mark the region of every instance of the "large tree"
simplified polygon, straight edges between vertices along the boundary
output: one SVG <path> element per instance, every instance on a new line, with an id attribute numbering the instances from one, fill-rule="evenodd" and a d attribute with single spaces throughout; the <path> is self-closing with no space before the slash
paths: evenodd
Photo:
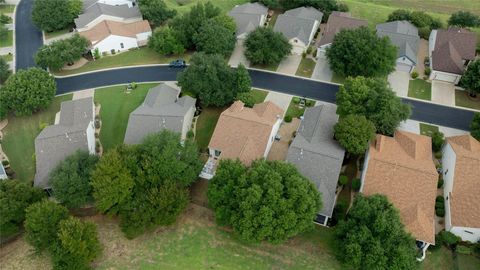
<path id="1" fill-rule="evenodd" d="M 374 138 L 375 134 L 375 127 L 373 123 L 365 118 L 365 116 L 361 115 L 348 115 L 341 118 L 339 122 L 334 126 L 335 136 L 336 140 L 338 140 L 339 144 L 343 146 L 347 152 L 356 155 L 364 154 L 368 147 L 369 141 Z"/>
<path id="2" fill-rule="evenodd" d="M 38 68 L 32 68 L 25 70 L 20 70 L 8 78 L 5 84 L 5 86 L 0 88 L 0 99 L 2 110 L 1 118 L 5 117 L 7 112 L 13 112 L 17 115 L 29 115 L 38 110 L 47 108 L 54 98 L 56 90 L 56 84 L 54 78 L 47 72 Z"/>
<path id="3" fill-rule="evenodd" d="M 475 27 L 479 25 L 480 25 L 480 17 L 467 11 L 459 11 L 452 14 L 448 21 L 449 26 L 450 25 L 464 27 Z"/>
<path id="4" fill-rule="evenodd" d="M 336 73 L 343 76 L 365 76 L 369 77 L 380 76 L 385 76 L 392 72 L 395 68 L 395 63 L 397 56 L 397 49 L 390 41 L 388 37 L 378 37 L 374 31 L 365 27 L 361 27 L 357 29 L 349 29 L 343 30 L 336 35 L 332 44 L 327 50 L 326 54 L 331 68 Z"/>
<path id="5" fill-rule="evenodd" d="M 388 200 L 384 195 L 375 195 L 368 197 L 357 195 L 351 207 L 345 220 L 340 221 L 337 227 L 335 234 L 338 242 L 337 246 L 338 250 L 337 255 L 338 259 L 355 269 L 417 269 L 415 240 L 411 235 L 406 232 L 400 218 L 398 211 Z"/>
<path id="6" fill-rule="evenodd" d="M 470 125 L 470 131 L 472 136 L 479 141 L 480 141 L 480 114 L 479 112 L 475 112 L 472 121 Z"/>
<path id="7" fill-rule="evenodd" d="M 355 78 L 348 78 L 337 94 L 337 114 L 342 117 L 352 114 L 363 115 L 369 120 L 374 123 L 377 132 L 387 135 L 393 135 L 400 122 L 405 120 L 410 116 L 411 112 L 410 106 L 401 101 L 389 86 L 386 80 L 378 78 L 373 79 L 359 76 Z"/>
<path id="8" fill-rule="evenodd" d="M 78 17 L 82 12 L 83 6 L 83 1 L 81 0 L 68 0 L 70 14 L 73 19 Z"/>
<path id="9" fill-rule="evenodd" d="M 91 155 L 87 152 L 80 151 L 68 157 L 58 165 L 51 173 L 49 177 L 49 182 L 52 186 L 55 198 L 68 208 L 76 208 L 81 207 L 93 201 L 92 192 L 92 188 L 90 184 L 90 178 L 98 159 L 98 156 Z"/>
<path id="10" fill-rule="evenodd" d="M 237 68 L 236 72 L 235 85 L 236 90 L 237 88 L 237 93 L 246 93 L 250 92 L 252 83 L 251 78 L 248 72 L 248 71 L 244 65 L 240 63 Z"/>
<path id="11" fill-rule="evenodd" d="M 277 64 L 281 62 L 285 57 L 289 55 L 292 48 L 292 46 L 283 34 L 278 32 L 274 32 L 272 28 L 268 27 L 259 27 L 248 34 L 244 44 L 246 49 L 245 54 L 246 58 L 253 64 L 263 64 L 261 65 Z"/>
<path id="12" fill-rule="evenodd" d="M 50 32 L 66 28 L 69 24 L 73 23 L 74 17 L 72 13 L 73 9 L 70 5 L 70 1 L 62 0 L 35 0 L 33 5 L 32 12 L 32 19 L 35 25 L 40 29 L 47 32 Z"/>
<path id="13" fill-rule="evenodd" d="M 462 77 L 461 76 L 460 85 L 463 87 L 469 92 L 471 96 L 475 97 L 476 95 L 480 93 L 480 60 L 475 60 L 474 62 L 470 64 Z"/>
<path id="14" fill-rule="evenodd" d="M 35 188 L 22 181 L 14 180 L 1 180 L 0 183 L 0 238 L 8 237 L 18 232 L 20 227 L 25 219 L 25 209 L 30 205 L 41 200 L 41 199 L 45 197 L 45 193 L 41 189 Z"/>
<path id="15" fill-rule="evenodd" d="M 201 51 L 210 54 L 220 54 L 226 57 L 230 56 L 235 46 L 236 38 L 233 31 L 221 25 L 214 19 L 209 19 L 203 23 L 199 30 L 199 32 L 194 35 L 193 40 L 196 46 L 197 51 Z"/>
<path id="16" fill-rule="evenodd" d="M 332 11 L 344 11 L 342 12 L 348 11 L 348 6 L 342 3 L 339 3 L 335 0 L 280 0 L 282 6 L 286 9 L 291 9 L 306 6 L 310 6 L 318 9 L 324 13 L 322 20 L 324 22 L 326 22 L 328 18 Z"/>
<path id="17" fill-rule="evenodd" d="M 0 58 L 0 85 L 3 85 L 11 74 L 12 73 L 10 69 L 10 67 L 6 60 L 4 58 Z"/>
<path id="18" fill-rule="evenodd" d="M 178 55 L 184 53 L 185 49 L 182 42 L 178 38 L 178 34 L 171 28 L 167 26 L 161 28 L 157 28 L 154 32 L 149 38 L 148 45 L 150 48 L 163 55 Z"/>
<path id="19" fill-rule="evenodd" d="M 289 238 L 312 227 L 312 221 L 321 207 L 320 195 L 314 185 L 306 178 L 302 176 L 292 164 L 278 161 L 266 161 L 262 160 L 256 161 L 248 168 L 239 161 L 221 160 L 215 175 L 210 182 L 208 188 L 208 198 L 210 206 L 214 209 L 217 222 L 221 225 L 229 225 L 243 239 L 250 242 L 268 241 L 274 243 L 280 243 L 285 241 Z"/>
<path id="20" fill-rule="evenodd" d="M 85 38 L 77 34 L 69 38 L 55 41 L 48 45 L 43 45 L 37 52 L 35 56 L 35 60 L 36 64 L 43 68 L 49 68 L 54 70 L 58 70 L 62 68 L 65 64 L 72 64 L 76 61 L 80 59 L 84 53 L 88 51 L 89 41 Z"/>
<path id="21" fill-rule="evenodd" d="M 152 24 L 157 26 L 163 24 L 167 20 L 174 17 L 176 15 L 176 11 L 172 9 L 169 9 L 163 0 L 139 0 L 139 7 L 141 12 L 145 19 L 146 19 Z"/>

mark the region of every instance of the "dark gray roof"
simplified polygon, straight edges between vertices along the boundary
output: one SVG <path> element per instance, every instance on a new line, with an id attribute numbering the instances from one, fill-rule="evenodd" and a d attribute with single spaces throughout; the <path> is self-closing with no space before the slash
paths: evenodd
<path id="1" fill-rule="evenodd" d="M 266 17 L 268 14 L 268 8 L 263 5 L 259 3 L 247 3 L 235 6 L 229 13 L 228 15 L 232 17 L 236 23 L 236 36 L 253 31 L 255 28 L 260 26 L 262 15 Z"/>
<path id="2" fill-rule="evenodd" d="M 189 96 L 185 96 L 178 98 L 180 90 L 173 85 L 162 84 L 149 90 L 143 104 L 133 111 L 130 115 L 124 141 L 127 144 L 137 144 L 141 142 L 144 137 L 152 133 L 158 132 L 165 129 L 180 133 L 182 132 L 183 122 L 185 116 L 190 109 L 195 106 L 195 99 Z"/>
<path id="3" fill-rule="evenodd" d="M 406 57 L 416 64 L 417 60 L 417 55 L 419 44 L 420 39 L 418 33 L 418 29 L 414 25 L 407 21 L 394 21 L 376 25 L 377 34 L 380 38 L 385 36 L 389 37 L 392 43 L 397 46 L 397 57 Z"/>
<path id="4" fill-rule="evenodd" d="M 326 216 L 331 217 L 335 203 L 335 193 L 345 151 L 333 138 L 334 134 L 333 128 L 338 119 L 336 112 L 336 106 L 332 104 L 324 104 L 311 108 L 307 108 L 295 138 L 290 146 L 287 155 L 287 161 L 293 163 L 303 175 L 311 180 L 322 194 L 323 207 L 319 214 Z"/>
<path id="5" fill-rule="evenodd" d="M 102 15 L 106 15 L 111 16 L 127 19 L 137 18 L 140 20 L 142 19 L 142 15 L 139 10 L 138 6 L 133 6 L 129 8 L 127 4 L 121 5 L 111 5 L 100 3 L 95 3 L 84 10 L 83 14 L 81 14 L 74 20 L 77 28 L 82 28 Z"/>
<path id="6" fill-rule="evenodd" d="M 42 130 L 35 140 L 36 170 L 34 185 L 39 187 L 48 188 L 48 175 L 56 166 L 68 156 L 79 150 L 83 150 L 88 151 L 88 144 L 86 131 L 89 124 L 93 123 L 94 117 L 94 110 L 93 99 L 92 97 L 77 100 L 62 102 L 61 107 L 59 124 L 48 126 Z"/>
<path id="7" fill-rule="evenodd" d="M 279 15 L 277 19 L 274 27 L 274 31 L 280 32 L 288 39 L 297 38 L 303 42 L 303 43 L 308 44 L 309 42 L 310 35 L 315 25 L 315 21 L 321 22 L 322 17 L 323 13 L 314 8 L 310 7 L 302 7 L 286 11 L 284 14 Z"/>

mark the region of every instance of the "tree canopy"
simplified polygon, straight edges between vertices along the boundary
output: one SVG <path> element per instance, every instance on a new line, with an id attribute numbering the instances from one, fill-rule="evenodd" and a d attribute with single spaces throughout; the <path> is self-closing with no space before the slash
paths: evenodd
<path id="1" fill-rule="evenodd" d="M 450 25 L 464 27 L 475 27 L 480 25 L 480 17 L 470 12 L 466 11 L 459 11 L 452 14 L 448 21 L 449 26 Z"/>
<path id="2" fill-rule="evenodd" d="M 349 211 L 346 220 L 341 220 L 337 227 L 335 234 L 338 242 L 337 248 L 338 248 L 337 256 L 339 260 L 350 266 L 354 269 L 416 269 L 416 250 L 414 238 L 404 230 L 404 226 L 401 221 L 398 211 L 388 200 L 384 195 L 376 195 L 365 197 L 361 194 L 356 196 L 352 207 Z"/>
<path id="3" fill-rule="evenodd" d="M 52 101 L 56 92 L 56 84 L 54 78 L 47 72 L 38 68 L 30 68 L 26 70 L 20 70 L 8 78 L 4 86 L 0 88 L 0 107 L 2 107 L 1 112 L 0 119 L 5 117 L 10 112 L 14 112 L 17 116 L 25 115 L 29 115 L 38 110 L 47 108 Z"/>
<path id="4" fill-rule="evenodd" d="M 352 114 L 363 115 L 369 120 L 374 123 L 377 132 L 387 135 L 392 135 L 400 123 L 408 118 L 411 113 L 411 109 L 409 105 L 402 103 L 401 99 L 397 97 L 393 91 L 389 86 L 387 80 L 376 78 L 376 79 L 361 77 L 348 78 L 342 86 L 337 94 L 337 114 L 342 117 Z"/>
<path id="5" fill-rule="evenodd" d="M 308 6 L 316 8 L 324 13 L 322 20 L 325 23 L 332 11 L 341 11 L 345 12 L 348 11 L 348 6 L 342 3 L 339 3 L 335 0 L 280 0 L 282 6 L 286 9 L 291 9 L 299 7 Z"/>
<path id="6" fill-rule="evenodd" d="M 475 112 L 472 121 L 470 125 L 470 131 L 472 136 L 479 141 L 480 141 L 480 114 L 479 112 Z"/>
<path id="7" fill-rule="evenodd" d="M 251 63 L 256 64 L 268 65 L 271 64 L 279 64 L 285 57 L 289 55 L 292 48 L 292 46 L 281 32 L 274 32 L 272 28 L 268 27 L 258 27 L 247 35 L 245 42 L 245 56 Z"/>
<path id="8" fill-rule="evenodd" d="M 368 77 L 385 76 L 394 71 L 397 54 L 397 49 L 390 41 L 388 37 L 378 37 L 374 31 L 365 27 L 361 27 L 356 29 L 348 29 L 340 31 L 334 38 L 332 45 L 327 49 L 326 53 L 331 69 L 336 73 L 343 76 L 364 76 Z"/>
<path id="9" fill-rule="evenodd" d="M 72 23 L 74 19 L 79 15 L 81 11 L 78 7 L 78 0 L 35 0 L 33 5 L 32 12 L 32 20 L 35 25 L 40 29 L 47 32 L 52 32 L 58 30 L 64 29 Z"/>
<path id="10" fill-rule="evenodd" d="M 205 21 L 200 28 L 198 32 L 194 35 L 193 40 L 196 46 L 197 51 L 201 51 L 210 54 L 220 54 L 226 57 L 231 55 L 236 43 L 236 38 L 234 32 L 220 24 L 213 18 Z"/>
<path id="11" fill-rule="evenodd" d="M 37 52 L 35 56 L 35 60 L 36 64 L 43 68 L 49 68 L 54 70 L 58 70 L 62 68 L 65 64 L 72 64 L 76 61 L 80 59 L 84 53 L 88 52 L 89 42 L 87 39 L 83 37 L 78 34 L 76 34 L 70 38 L 58 40 L 53 42 L 48 45 L 43 45 Z"/>
<path id="12" fill-rule="evenodd" d="M 152 24 L 158 26 L 162 24 L 169 19 L 174 17 L 176 15 L 176 11 L 172 9 L 169 9 L 163 0 L 139 0 L 139 7 L 140 11 L 144 17 L 146 19 Z"/>
<path id="13" fill-rule="evenodd" d="M 0 58 L 0 85 L 4 84 L 8 78 L 12 73 L 10 69 L 10 67 L 6 60 L 4 58 Z"/>
<path id="14" fill-rule="evenodd" d="M 335 139 L 338 141 L 340 145 L 344 147 L 346 151 L 352 154 L 357 155 L 364 154 L 368 147 L 370 140 L 374 138 L 375 134 L 375 127 L 373 123 L 365 118 L 365 116 L 361 115 L 348 115 L 341 118 L 339 122 L 335 125 L 334 129 L 335 133 Z"/>
<path id="15" fill-rule="evenodd" d="M 389 15 L 387 20 L 388 22 L 400 20 L 405 20 L 410 22 L 414 25 L 419 28 L 419 35 L 420 37 L 428 40 L 431 30 L 434 29 L 442 28 L 443 24 L 441 20 L 434 18 L 426 13 L 422 11 L 412 11 L 399 9 L 394 11 Z"/>
<path id="16" fill-rule="evenodd" d="M 466 89 L 470 94 L 470 95 L 475 96 L 480 93 L 480 60 L 476 60 L 470 64 L 465 72 L 461 78 L 460 83 L 460 85 Z"/>
<path id="17" fill-rule="evenodd" d="M 269 161 L 259 160 L 252 163 L 251 167 L 247 168 L 238 160 L 221 160 L 215 175 L 211 180 L 208 187 L 208 199 L 210 206 L 214 209 L 217 222 L 221 225 L 229 225 L 243 239 L 250 242 L 268 241 L 274 243 L 280 243 L 285 241 L 289 238 L 312 227 L 312 221 L 321 207 L 320 195 L 314 185 L 306 178 L 302 176 L 292 164 L 278 161 Z"/>
<path id="18" fill-rule="evenodd" d="M 149 38 L 148 45 L 150 48 L 163 55 L 176 55 L 184 53 L 185 49 L 182 42 L 178 39 L 178 35 L 171 27 L 165 26 L 167 27 L 157 28 Z"/>

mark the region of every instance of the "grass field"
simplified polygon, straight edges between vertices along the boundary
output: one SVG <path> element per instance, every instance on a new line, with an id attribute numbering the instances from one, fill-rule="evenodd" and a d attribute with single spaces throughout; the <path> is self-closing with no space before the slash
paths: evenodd
<path id="1" fill-rule="evenodd" d="M 69 32 L 70 29 L 63 29 L 61 30 L 60 30 L 52 32 L 44 32 L 45 34 L 45 39 L 49 39 L 60 36 L 64 34 L 70 33 Z"/>
<path id="2" fill-rule="evenodd" d="M 7 31 L 7 38 L 2 38 L 0 41 L 0 47 L 9 47 L 13 45 L 13 31 Z"/>
<path id="3" fill-rule="evenodd" d="M 0 4 L 0 13 L 13 13 L 15 6 L 16 5 L 8 5 Z"/>
<path id="4" fill-rule="evenodd" d="M 196 125 L 196 133 L 195 138 L 199 148 L 202 152 L 207 150 L 210 139 L 213 134 L 216 124 L 221 113 L 226 108 L 207 107 L 209 108 L 204 108 L 198 118 Z"/>
<path id="5" fill-rule="evenodd" d="M 178 13 L 182 14 L 188 12 L 192 6 L 199 2 L 205 3 L 209 1 L 213 3 L 216 6 L 222 9 L 222 11 L 226 13 L 227 12 L 232 9 L 235 5 L 242 4 L 250 1 L 248 0 L 165 0 L 165 2 L 169 8 L 175 9 Z"/>
<path id="6" fill-rule="evenodd" d="M 408 95 L 409 97 L 426 100 L 431 100 L 431 83 L 425 81 L 421 79 L 417 79 L 413 80 L 410 80 L 409 84 Z"/>
<path id="7" fill-rule="evenodd" d="M 2 141 L 2 147 L 10 161 L 12 169 L 16 172 L 16 178 L 23 181 L 33 181 L 35 170 L 35 164 L 34 155 L 35 151 L 34 144 L 34 140 L 41 130 L 41 125 L 50 125 L 54 123 L 56 113 L 60 110 L 60 102 L 72 99 L 72 94 L 56 97 L 48 109 L 41 111 L 30 116 L 17 117 L 13 116 L 8 117 L 8 125 L 2 132 L 4 133 L 4 137 Z"/>
<path id="8" fill-rule="evenodd" d="M 455 105 L 457 106 L 480 110 L 480 100 L 475 101 L 475 100 L 470 99 L 467 92 L 459 90 L 456 90 L 455 93 Z"/>
<path id="9" fill-rule="evenodd" d="M 102 125 L 100 133 L 100 140 L 104 149 L 107 150 L 123 142 L 128 122 L 129 114 L 143 102 L 148 90 L 158 84 L 154 83 L 148 84 L 138 84 L 136 89 L 135 89 L 129 94 L 125 93 L 125 85 L 102 88 L 95 90 L 95 101 L 101 104 L 100 116 L 102 121 Z"/>
<path id="10" fill-rule="evenodd" d="M 250 65 L 251 68 L 262 69 L 270 71 L 276 72 L 280 63 L 276 64 L 268 65 L 259 65 L 261 64 L 254 65 Z"/>
<path id="11" fill-rule="evenodd" d="M 333 74 L 331 81 L 335 83 L 341 84 L 345 84 L 344 83 L 346 79 L 346 78 L 338 74 L 334 73 Z"/>
<path id="12" fill-rule="evenodd" d="M 423 123 L 420 123 L 420 134 L 422 135 L 431 136 L 435 131 L 439 131 L 439 130 L 438 126 L 431 125 Z"/>
<path id="13" fill-rule="evenodd" d="M 296 75 L 299 76 L 310 78 L 312 74 L 316 64 L 317 63 L 310 58 L 302 58 L 302 59 L 296 72 Z"/>
<path id="14" fill-rule="evenodd" d="M 260 103 L 262 103 L 265 99 L 268 93 L 269 92 L 257 89 L 252 89 L 251 91 L 251 95 L 252 95 L 255 101 L 255 104 Z"/>
<path id="15" fill-rule="evenodd" d="M 437 250 L 427 250 L 427 254 L 425 260 L 422 262 L 421 267 L 422 270 L 449 270 L 453 269 L 453 257 L 451 251 L 444 247 L 441 248 Z"/>
<path id="16" fill-rule="evenodd" d="M 4 60 L 8 62 L 13 60 L 13 55 L 11 54 L 7 54 L 9 55 L 0 55 L 0 58 L 6 59 Z"/>
<path id="17" fill-rule="evenodd" d="M 464 270 L 476 270 L 480 269 L 480 258 L 471 255 L 457 254 L 457 257 L 455 261 L 457 268 L 457 269 Z"/>

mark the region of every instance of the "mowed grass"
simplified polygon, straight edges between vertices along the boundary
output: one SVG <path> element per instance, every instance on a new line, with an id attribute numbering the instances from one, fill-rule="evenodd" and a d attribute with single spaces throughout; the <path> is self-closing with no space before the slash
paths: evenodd
<path id="1" fill-rule="evenodd" d="M 254 64 L 250 65 L 250 68 L 253 68 L 266 70 L 274 72 L 276 72 L 278 68 L 280 63 L 275 64 L 266 65 L 260 64 Z"/>
<path id="2" fill-rule="evenodd" d="M 0 4 L 0 13 L 13 13 L 15 8 L 15 5 L 4 4 Z"/>
<path id="3" fill-rule="evenodd" d="M 306 58 L 302 58 L 302 59 L 296 72 L 296 75 L 299 76 L 310 78 L 312 74 L 315 67 L 316 63 L 313 59 L 304 57 Z"/>
<path id="4" fill-rule="evenodd" d="M 208 107 L 203 109 L 197 120 L 196 125 L 195 139 L 199 148 L 202 152 L 207 150 L 209 143 L 221 113 L 226 109 L 224 108 Z"/>
<path id="5" fill-rule="evenodd" d="M 45 37 L 46 39 L 50 39 L 56 37 L 66 34 L 70 32 L 70 29 L 68 28 L 66 29 L 64 29 L 52 32 L 43 32 L 45 33 Z"/>
<path id="6" fill-rule="evenodd" d="M 4 137 L 2 141 L 2 147 L 9 159 L 13 170 L 15 171 L 17 179 L 23 181 L 33 181 L 35 173 L 35 164 L 34 153 L 35 155 L 34 141 L 36 137 L 40 132 L 42 126 L 54 124 L 55 116 L 60 109 L 60 105 L 62 101 L 67 101 L 72 99 L 72 94 L 55 97 L 48 109 L 38 112 L 30 116 L 24 116 L 20 117 L 12 116 L 8 116 L 8 124 L 2 132 L 4 133 Z"/>
<path id="7" fill-rule="evenodd" d="M 479 14 L 480 12 L 480 1 L 464 0 L 402 0 L 352 0 L 355 2 L 369 3 L 373 3 L 377 5 L 389 6 L 399 8 L 403 8 L 407 7 L 411 9 L 428 11 L 442 13 L 452 13 L 456 11 L 468 11 Z M 351 0 L 344 0 L 341 2 L 349 1 L 353 1 Z"/>
<path id="8" fill-rule="evenodd" d="M 420 268 L 420 269 L 425 270 L 449 270 L 454 269 L 453 266 L 453 257 L 451 251 L 444 247 L 439 248 L 441 249 L 435 250 L 427 250 L 427 252 L 425 260 L 421 263 Z"/>
<path id="9" fill-rule="evenodd" d="M 469 96 L 468 92 L 459 90 L 456 90 L 455 93 L 455 105 L 457 106 L 469 108 L 473 109 L 480 110 L 480 98 L 478 98 L 475 100 L 471 99 Z"/>
<path id="10" fill-rule="evenodd" d="M 252 89 L 251 92 L 251 94 L 255 101 L 255 104 L 262 103 L 265 99 L 269 92 L 257 89 Z"/>
<path id="11" fill-rule="evenodd" d="M 7 37 L 5 38 L 0 39 L 0 47 L 9 47 L 13 45 L 13 31 L 7 31 Z"/>
<path id="12" fill-rule="evenodd" d="M 123 143 L 130 113 L 143 103 L 145 97 L 149 89 L 159 84 L 156 83 L 150 83 L 148 84 L 138 84 L 136 89 L 132 90 L 128 95 L 125 91 L 126 86 L 124 85 L 96 89 L 94 100 L 101 105 L 100 115 L 102 123 L 102 126 L 100 132 L 100 140 L 105 151 Z"/>
<path id="13" fill-rule="evenodd" d="M 435 131 L 439 131 L 439 127 L 437 126 L 431 125 L 424 123 L 420 123 L 420 134 L 422 135 L 431 136 Z"/>
<path id="14" fill-rule="evenodd" d="M 457 252 L 456 264 L 458 265 L 458 269 L 463 270 L 476 270 L 480 269 L 480 258 L 472 255 L 458 254 Z"/>
<path id="15" fill-rule="evenodd" d="M 409 83 L 408 96 L 414 98 L 425 100 L 431 100 L 431 83 L 428 82 L 421 79 L 417 79 L 413 80 L 410 80 Z"/>
<path id="16" fill-rule="evenodd" d="M 9 62 L 13 60 L 13 56 L 12 54 L 8 54 L 6 55 L 0 55 L 0 58 L 2 58 L 6 61 Z"/>
<path id="17" fill-rule="evenodd" d="M 250 1 L 248 0 L 165 0 L 165 2 L 169 8 L 175 9 L 178 13 L 182 14 L 188 12 L 191 8 L 193 6 L 200 2 L 205 3 L 209 1 L 213 4 L 218 7 L 225 13 L 229 11 L 236 5 L 242 4 Z"/>

